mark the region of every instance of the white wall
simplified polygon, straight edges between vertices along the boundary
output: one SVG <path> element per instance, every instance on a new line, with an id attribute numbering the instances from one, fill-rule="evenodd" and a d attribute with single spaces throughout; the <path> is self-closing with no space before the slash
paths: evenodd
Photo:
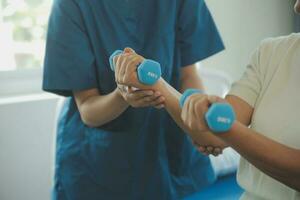
<path id="1" fill-rule="evenodd" d="M 59 98 L 47 95 L 40 95 L 36 96 L 28 96 L 13 98 L 0 99 L 0 200 L 49 200 L 51 189 L 53 173 L 53 155 L 54 123 L 55 110 L 58 99 Z"/>
<path id="2" fill-rule="evenodd" d="M 234 79 L 238 79 L 243 72 L 249 60 L 250 55 L 262 39 L 276 36 L 290 34 L 293 30 L 293 8 L 294 0 L 205 0 L 210 9 L 218 26 L 226 46 L 226 51 L 223 52 L 215 56 L 210 58 L 203 62 L 204 67 L 219 69 L 228 73 Z"/>

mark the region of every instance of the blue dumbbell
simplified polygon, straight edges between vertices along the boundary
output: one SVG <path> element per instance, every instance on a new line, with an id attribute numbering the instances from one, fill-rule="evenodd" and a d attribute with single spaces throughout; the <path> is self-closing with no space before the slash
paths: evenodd
<path id="1" fill-rule="evenodd" d="M 155 61 L 148 59 L 146 59 L 138 66 L 137 71 L 138 78 L 141 83 L 147 85 L 154 85 L 158 80 L 161 76 L 161 67 L 159 63 Z M 118 55 L 123 53 L 123 51 L 119 50 L 117 50 L 110 56 L 109 60 L 111 69 L 114 71 L 114 63 L 113 61 L 114 57 Z"/>
<path id="2" fill-rule="evenodd" d="M 209 128 L 215 133 L 226 132 L 230 130 L 233 124 L 236 119 L 235 113 L 231 105 L 230 105 L 226 103 L 215 103 L 210 106 L 209 111 L 205 114 L 205 118 Z M 184 104 L 188 97 L 194 94 L 199 93 L 204 93 L 200 90 L 194 89 L 189 89 L 185 91 L 180 100 L 180 105 L 182 108 Z"/>

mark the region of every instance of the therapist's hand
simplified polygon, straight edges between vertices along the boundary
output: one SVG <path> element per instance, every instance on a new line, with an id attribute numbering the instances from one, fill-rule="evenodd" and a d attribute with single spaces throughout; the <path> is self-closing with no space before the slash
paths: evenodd
<path id="1" fill-rule="evenodd" d="M 151 90 L 137 90 L 133 89 L 130 87 L 118 84 L 118 89 L 120 93 L 126 102 L 131 106 L 135 108 L 150 107 L 154 107 L 158 109 L 160 109 L 164 108 L 164 103 L 165 99 L 161 94 L 160 92 L 155 92 Z"/>

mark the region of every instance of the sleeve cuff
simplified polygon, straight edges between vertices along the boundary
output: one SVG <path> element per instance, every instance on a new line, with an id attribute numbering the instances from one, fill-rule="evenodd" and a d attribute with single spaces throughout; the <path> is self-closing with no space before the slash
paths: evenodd
<path id="1" fill-rule="evenodd" d="M 220 52 L 224 50 L 225 48 L 223 44 L 221 44 L 215 48 L 211 49 L 210 51 L 206 51 L 204 54 L 202 49 L 201 51 L 201 48 L 188 51 L 187 51 L 182 54 L 181 61 L 181 67 L 185 67 L 196 63 L 205 59 Z"/>
<path id="2" fill-rule="evenodd" d="M 236 96 L 240 98 L 246 102 L 252 107 L 253 107 L 254 109 L 257 98 L 257 95 L 255 91 L 250 89 L 246 89 L 246 88 L 240 85 L 235 84 L 232 88 L 227 95 L 231 95 Z"/>

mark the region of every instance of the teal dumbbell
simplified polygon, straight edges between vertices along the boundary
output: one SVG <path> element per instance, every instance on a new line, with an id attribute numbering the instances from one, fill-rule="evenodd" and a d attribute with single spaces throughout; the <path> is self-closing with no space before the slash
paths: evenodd
<path id="1" fill-rule="evenodd" d="M 217 133 L 226 132 L 230 130 L 233 124 L 236 119 L 235 113 L 231 105 L 230 105 L 226 103 L 215 103 L 210 106 L 209 111 L 205 114 L 205 118 L 209 128 L 214 132 Z M 196 89 L 189 89 L 185 91 L 180 100 L 180 105 L 182 108 L 184 104 L 188 97 L 194 94 L 200 93 L 204 93 L 200 90 Z"/>
<path id="2" fill-rule="evenodd" d="M 138 66 L 137 71 L 138 78 L 141 83 L 145 85 L 154 85 L 158 80 L 161 76 L 161 67 L 159 63 L 155 61 L 148 59 L 146 59 Z M 110 56 L 109 60 L 111 69 L 114 71 L 115 66 L 113 61 L 114 57 L 123 53 L 123 51 L 119 50 L 117 50 Z"/>

